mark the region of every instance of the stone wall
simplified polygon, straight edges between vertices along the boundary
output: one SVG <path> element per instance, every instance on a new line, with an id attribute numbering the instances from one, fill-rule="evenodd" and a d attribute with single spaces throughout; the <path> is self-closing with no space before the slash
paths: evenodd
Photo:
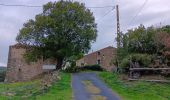
<path id="1" fill-rule="evenodd" d="M 103 49 L 97 51 L 84 56 L 84 57 L 76 62 L 76 65 L 80 67 L 80 66 L 93 65 L 98 64 L 105 69 L 109 71 L 113 70 L 117 67 L 114 66 L 114 64 L 112 64 L 112 60 L 115 56 L 116 52 L 116 48 L 112 47 L 108 46 L 110 47 L 107 47 Z"/>
<path id="2" fill-rule="evenodd" d="M 15 44 L 17 45 L 10 46 L 9 49 L 8 61 L 7 68 L 6 77 L 5 81 L 7 82 L 11 82 L 26 81 L 30 80 L 39 75 L 43 73 L 43 67 L 41 67 L 45 64 L 56 64 L 56 62 L 52 60 L 45 60 L 47 61 L 40 60 L 36 61 L 38 62 L 33 62 L 27 63 L 23 57 L 24 54 L 29 47 L 30 49 L 30 47 L 22 45 L 23 44 Z"/>

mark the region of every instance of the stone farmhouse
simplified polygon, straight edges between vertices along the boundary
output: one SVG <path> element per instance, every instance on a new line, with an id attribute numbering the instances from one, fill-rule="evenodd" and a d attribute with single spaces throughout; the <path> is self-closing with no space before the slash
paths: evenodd
<path id="1" fill-rule="evenodd" d="M 7 70 L 6 75 L 5 82 L 10 82 L 27 81 L 33 79 L 44 72 L 45 71 L 50 69 L 54 69 L 55 68 L 47 65 L 56 65 L 56 62 L 51 60 L 49 60 L 43 61 L 43 59 L 39 60 L 36 62 L 31 62 L 29 63 L 24 60 L 23 55 L 29 47 L 18 43 L 17 44 L 10 46 L 9 49 L 8 59 Z M 44 69 L 43 66 L 43 65 L 46 65 Z"/>
<path id="2" fill-rule="evenodd" d="M 104 48 L 100 50 L 94 52 L 86 55 L 82 58 L 76 62 L 76 65 L 80 67 L 86 66 L 89 65 L 94 65 L 98 64 L 99 65 L 103 68 L 108 71 L 112 71 L 116 69 L 116 67 L 112 62 L 112 61 L 116 54 L 116 48 L 110 46 L 105 48 Z"/>

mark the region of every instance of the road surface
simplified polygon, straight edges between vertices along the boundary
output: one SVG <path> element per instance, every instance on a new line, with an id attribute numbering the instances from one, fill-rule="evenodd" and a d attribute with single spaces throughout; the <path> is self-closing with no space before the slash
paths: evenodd
<path id="1" fill-rule="evenodd" d="M 97 77 L 96 73 L 92 72 L 84 72 L 82 73 L 76 73 L 72 75 L 72 86 L 73 90 L 74 100 L 120 100 L 120 99 L 116 94 L 112 92 L 112 90 L 107 87 L 104 82 L 103 82 Z"/>

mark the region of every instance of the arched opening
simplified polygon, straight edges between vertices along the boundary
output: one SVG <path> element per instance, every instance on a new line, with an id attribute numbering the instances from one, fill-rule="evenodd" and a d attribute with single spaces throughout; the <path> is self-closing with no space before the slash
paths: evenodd
<path id="1" fill-rule="evenodd" d="M 18 81 L 22 81 L 23 80 L 22 77 L 23 79 L 22 73 L 22 69 L 20 67 L 18 70 L 17 76 L 18 74 Z"/>

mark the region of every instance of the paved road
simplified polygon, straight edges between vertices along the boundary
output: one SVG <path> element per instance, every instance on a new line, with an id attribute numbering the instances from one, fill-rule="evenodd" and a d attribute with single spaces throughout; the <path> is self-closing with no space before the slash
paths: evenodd
<path id="1" fill-rule="evenodd" d="M 85 72 L 81 73 L 76 73 L 72 75 L 72 85 L 74 97 L 74 100 L 120 100 L 120 98 L 115 94 L 100 80 L 95 73 L 91 72 Z"/>

